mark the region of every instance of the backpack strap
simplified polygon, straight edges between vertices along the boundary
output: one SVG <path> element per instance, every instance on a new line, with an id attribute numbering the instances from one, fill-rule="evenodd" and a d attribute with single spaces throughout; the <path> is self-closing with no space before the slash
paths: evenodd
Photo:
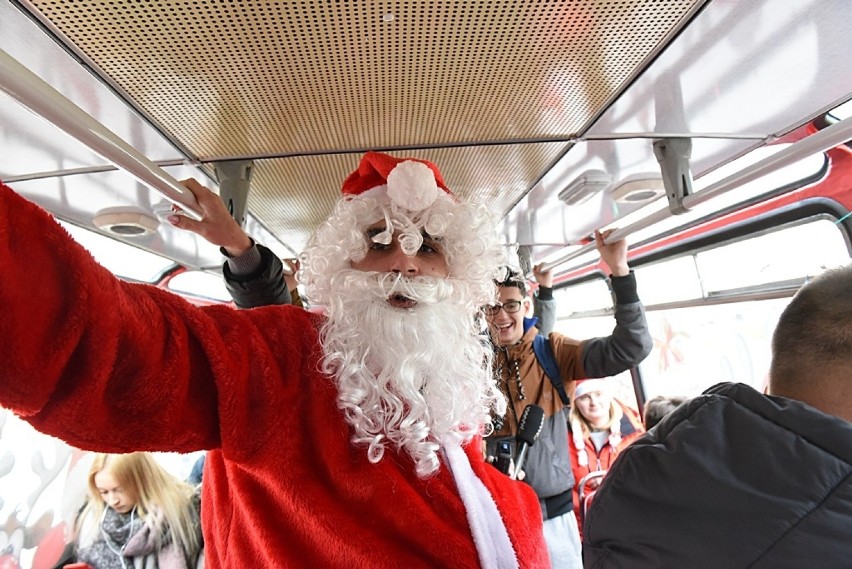
<path id="1" fill-rule="evenodd" d="M 533 339 L 533 348 L 538 362 L 557 391 L 564 406 L 569 407 L 570 401 L 565 390 L 562 379 L 549 339 L 539 334 Z"/>

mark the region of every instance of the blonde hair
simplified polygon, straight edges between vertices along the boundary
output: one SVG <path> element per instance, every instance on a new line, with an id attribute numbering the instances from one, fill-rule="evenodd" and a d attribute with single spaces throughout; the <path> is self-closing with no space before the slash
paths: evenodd
<path id="1" fill-rule="evenodd" d="M 170 542 L 177 545 L 192 560 L 200 550 L 199 521 L 193 503 L 196 489 L 168 473 L 147 451 L 127 454 L 96 454 L 87 479 L 90 498 L 79 520 L 89 519 L 100 520 L 107 506 L 95 483 L 95 476 L 101 472 L 108 472 L 135 503 L 136 511 L 141 520 L 148 521 L 156 510 L 162 513 L 167 531 L 157 536 L 157 549 Z"/>
<path id="2" fill-rule="evenodd" d="M 582 414 L 579 410 L 575 398 L 575 402 L 572 406 L 569 416 L 571 428 L 571 439 L 577 451 L 577 456 L 579 465 L 588 467 L 589 461 L 585 446 L 585 440 L 589 438 L 593 429 L 592 425 Z M 624 414 L 623 410 L 615 398 L 611 396 L 610 405 L 609 416 L 606 427 L 609 431 L 608 441 L 612 448 L 616 450 L 621 441 L 621 419 Z"/>
<path id="3" fill-rule="evenodd" d="M 579 426 L 582 433 L 582 437 L 585 439 L 589 437 L 593 429 L 591 423 L 582 414 L 579 410 L 577 404 L 571 406 L 570 415 L 570 419 L 572 427 Z M 614 397 L 611 397 L 610 404 L 609 418 L 606 427 L 612 432 L 615 425 L 620 432 L 620 421 L 624 414 L 622 409 Z"/>

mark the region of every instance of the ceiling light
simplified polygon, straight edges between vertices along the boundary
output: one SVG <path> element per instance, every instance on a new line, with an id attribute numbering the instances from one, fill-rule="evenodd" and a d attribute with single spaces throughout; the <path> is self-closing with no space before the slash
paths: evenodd
<path id="1" fill-rule="evenodd" d="M 612 183 L 612 177 L 607 173 L 600 170 L 588 170 L 570 183 L 566 188 L 559 192 L 558 196 L 561 201 L 570 206 L 574 206 L 582 204 L 595 194 L 602 191 Z"/>

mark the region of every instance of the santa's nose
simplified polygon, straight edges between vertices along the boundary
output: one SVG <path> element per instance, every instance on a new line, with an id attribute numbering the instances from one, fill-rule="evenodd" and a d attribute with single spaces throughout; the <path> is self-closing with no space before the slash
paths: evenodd
<path id="1" fill-rule="evenodd" d="M 390 272 L 399 273 L 409 276 L 416 276 L 419 272 L 419 264 L 416 257 L 417 256 L 405 254 L 397 242 L 394 247 L 390 266 Z"/>

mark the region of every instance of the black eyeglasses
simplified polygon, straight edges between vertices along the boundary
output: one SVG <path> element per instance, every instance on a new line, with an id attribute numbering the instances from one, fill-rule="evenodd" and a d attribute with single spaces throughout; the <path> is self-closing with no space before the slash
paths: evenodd
<path id="1" fill-rule="evenodd" d="M 522 305 L 522 301 L 516 300 L 512 300 L 505 303 L 485 306 L 483 310 L 486 316 L 496 316 L 502 308 L 507 314 L 517 313 Z"/>

